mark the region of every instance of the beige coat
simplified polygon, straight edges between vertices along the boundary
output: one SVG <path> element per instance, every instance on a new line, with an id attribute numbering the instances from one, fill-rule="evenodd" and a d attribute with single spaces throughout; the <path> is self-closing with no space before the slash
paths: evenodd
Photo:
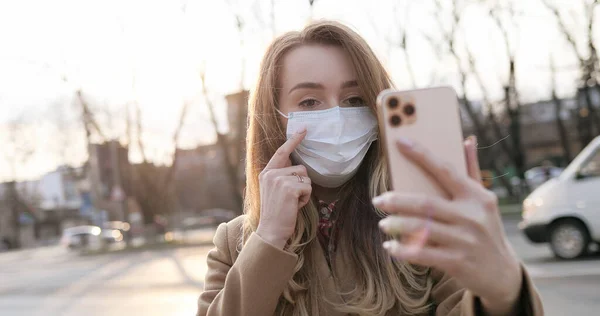
<path id="1" fill-rule="evenodd" d="M 219 225 L 214 240 L 215 248 L 210 251 L 207 258 L 208 270 L 205 280 L 205 290 L 200 296 L 197 316 L 211 315 L 236 316 L 264 316 L 273 315 L 280 296 L 293 274 L 294 267 L 297 261 L 297 255 L 276 248 L 263 240 L 256 234 L 252 234 L 241 251 L 236 251 L 241 236 L 244 217 L 240 216 L 228 223 Z M 435 315 L 469 316 L 475 314 L 476 300 L 471 293 L 460 286 L 457 281 L 440 272 L 431 273 L 435 283 L 431 296 L 437 306 Z M 542 316 L 543 311 L 539 295 L 528 275 L 523 273 L 523 315 Z M 329 300 L 341 302 L 323 252 L 321 250 L 321 261 L 319 270 L 325 278 L 325 295 Z M 322 310 L 320 315 L 343 315 L 333 310 Z M 336 266 L 336 272 L 343 275 L 343 269 Z M 351 281 L 351 276 L 339 279 Z"/>

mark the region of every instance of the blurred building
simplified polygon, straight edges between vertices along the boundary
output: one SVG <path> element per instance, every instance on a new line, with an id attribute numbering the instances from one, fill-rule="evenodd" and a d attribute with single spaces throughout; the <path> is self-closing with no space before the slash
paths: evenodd
<path id="1" fill-rule="evenodd" d="M 70 227 L 87 223 L 86 214 L 82 213 L 83 199 L 78 187 L 84 176 L 84 171 L 82 167 L 75 168 L 67 166 L 61 166 L 55 170 L 44 175 L 35 182 L 35 189 L 39 197 L 38 211 L 38 237 L 43 240 L 59 236 L 64 228 Z"/>
<path id="2" fill-rule="evenodd" d="M 226 96 L 229 131 L 228 136 L 230 145 L 231 155 L 232 163 L 238 167 L 238 177 L 243 181 L 240 181 L 241 187 L 239 188 L 242 192 L 244 188 L 245 170 L 245 154 L 246 138 L 248 123 L 248 105 L 249 91 L 245 90 L 232 94 Z"/>
<path id="3" fill-rule="evenodd" d="M 241 212 L 232 197 L 232 189 L 226 167 L 226 156 L 221 146 L 216 144 L 201 145 L 196 148 L 187 150 L 177 149 L 177 164 L 175 170 L 175 180 L 178 199 L 180 207 L 187 212 L 199 212 L 203 210 L 219 208 Z M 227 135 L 227 146 L 230 163 L 237 169 L 239 192 L 243 192 L 245 181 L 244 166 L 246 134 L 248 118 L 248 91 L 242 91 L 226 96 L 229 131 Z"/>
<path id="4" fill-rule="evenodd" d="M 520 109 L 521 137 L 522 144 L 525 151 L 526 164 L 529 168 L 535 166 L 546 160 L 562 160 L 563 151 L 556 120 L 555 106 L 554 101 L 549 100 L 523 104 Z M 571 146 L 571 152 L 576 153 L 581 150 L 578 139 L 575 114 L 578 102 L 574 99 L 563 99 L 562 104 L 562 109 L 560 117 L 568 134 Z M 493 143 L 500 141 L 486 118 L 486 111 L 479 102 L 473 102 L 472 106 L 480 122 L 484 123 L 483 127 L 487 134 L 489 141 Z M 463 127 L 464 136 L 475 134 L 474 124 L 467 113 L 461 105 L 461 116 Z M 510 120 L 500 111 L 496 116 L 502 135 L 509 135 L 509 128 Z M 501 159 L 500 164 L 508 163 L 508 159 L 503 155 L 496 155 L 495 160 Z M 492 153 L 491 148 L 481 149 Z M 512 142 L 507 137 L 506 142 Z M 481 166 L 486 169 L 490 166 Z M 479 144 L 485 146 L 492 144 Z M 500 149 L 496 149 L 497 154 Z"/>
<path id="5" fill-rule="evenodd" d="M 531 167 L 539 165 L 543 160 L 554 160 L 561 159 L 563 154 L 563 150 L 557 125 L 556 120 L 555 106 L 553 100 L 525 104 L 521 106 L 521 120 L 522 138 L 523 146 L 526 151 L 527 165 Z M 573 99 L 565 99 L 560 101 L 562 102 L 562 110 L 559 115 L 565 127 L 570 145 L 570 149 L 572 153 L 576 153 L 581 150 L 577 132 L 577 124 L 575 115 L 577 107 L 577 102 Z"/>
<path id="6" fill-rule="evenodd" d="M 83 167 L 60 166 L 55 170 L 47 173 L 35 180 L 20 182 L 15 184 L 16 191 L 12 195 L 9 187 L 10 183 L 0 185 L 0 193 L 2 197 L 0 216 L 0 232 L 6 232 L 9 226 L 14 230 L 14 217 L 6 218 L 14 207 L 19 207 L 21 231 L 21 243 L 23 247 L 27 247 L 37 240 L 38 242 L 50 241 L 59 237 L 64 228 L 89 223 L 91 212 L 91 205 L 81 188 L 85 180 Z M 11 199 L 18 203 L 11 205 Z"/>
<path id="7" fill-rule="evenodd" d="M 8 249 L 22 247 L 29 247 L 35 245 L 35 223 L 36 225 L 35 211 L 32 201 L 28 201 L 28 196 L 25 196 L 19 188 L 18 184 L 14 182 L 8 182 L 6 183 L 0 183 L 0 249 Z"/>
<path id="8" fill-rule="evenodd" d="M 224 153 L 217 144 L 201 145 L 194 149 L 187 150 L 177 149 L 178 161 L 175 170 L 175 182 L 178 201 L 180 206 L 184 212 L 191 212 L 196 213 L 203 210 L 214 208 L 220 208 L 233 210 L 235 206 L 232 200 L 231 193 L 232 188 L 224 164 Z"/>
<path id="9" fill-rule="evenodd" d="M 78 182 L 82 175 L 83 168 L 74 168 L 66 166 L 61 166 L 55 170 L 44 175 L 40 179 L 35 182 L 35 186 L 40 196 L 40 209 L 45 211 L 58 210 L 72 210 L 78 213 L 82 204 L 82 200 L 78 190 Z"/>
<path id="10" fill-rule="evenodd" d="M 93 204 L 94 209 L 107 211 L 109 220 L 124 220 L 125 204 L 129 197 L 133 196 L 132 191 L 132 168 L 128 158 L 128 148 L 124 147 L 116 140 L 111 141 L 99 144 L 91 144 L 89 148 L 89 168 L 87 177 L 89 182 L 89 197 Z"/>
<path id="11" fill-rule="evenodd" d="M 243 142 L 245 141 L 248 123 L 248 105 L 249 91 L 243 91 L 228 95 L 225 97 L 227 102 L 227 113 L 229 129 L 228 137 L 239 140 Z"/>

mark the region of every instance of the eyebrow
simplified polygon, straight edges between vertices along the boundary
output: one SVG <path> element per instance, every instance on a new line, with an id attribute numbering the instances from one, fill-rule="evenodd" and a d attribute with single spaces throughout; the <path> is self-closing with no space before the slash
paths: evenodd
<path id="1" fill-rule="evenodd" d="M 301 82 L 303 83 L 299 83 L 293 87 L 292 87 L 288 93 L 289 94 L 295 90 L 300 89 L 319 89 L 321 90 L 325 89 L 324 85 L 320 84 L 321 83 L 309 82 Z M 355 80 L 349 80 L 351 81 L 346 81 L 342 83 L 341 88 L 344 89 L 356 87 L 358 87 L 358 82 Z"/>
<path id="2" fill-rule="evenodd" d="M 295 90 L 300 89 L 318 89 L 323 90 L 324 88 L 324 86 L 323 85 L 319 83 L 309 82 L 302 82 L 292 87 L 288 93 L 289 94 Z"/>
<path id="3" fill-rule="evenodd" d="M 341 88 L 344 89 L 350 88 L 357 87 L 359 86 L 357 81 L 355 80 L 351 80 L 349 81 L 344 81 L 346 82 L 342 83 Z"/>

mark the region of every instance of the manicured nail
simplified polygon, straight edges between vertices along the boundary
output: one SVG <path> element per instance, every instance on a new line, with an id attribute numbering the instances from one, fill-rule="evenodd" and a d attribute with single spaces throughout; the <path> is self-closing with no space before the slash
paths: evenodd
<path id="1" fill-rule="evenodd" d="M 390 224 L 388 219 L 386 218 L 381 220 L 380 220 L 378 224 L 381 230 L 386 231 L 389 229 L 389 224 Z"/>
<path id="2" fill-rule="evenodd" d="M 407 149 L 411 149 L 413 147 L 414 143 L 410 140 L 406 138 L 402 137 L 399 137 L 397 140 L 398 144 Z"/>
<path id="3" fill-rule="evenodd" d="M 469 138 L 471 141 L 474 147 L 477 148 L 477 137 L 475 135 L 471 135 L 470 137 L 469 135 Z"/>
<path id="4" fill-rule="evenodd" d="M 381 196 L 377 196 L 372 199 L 372 200 L 373 205 L 376 206 L 381 206 L 383 204 L 384 198 Z"/>

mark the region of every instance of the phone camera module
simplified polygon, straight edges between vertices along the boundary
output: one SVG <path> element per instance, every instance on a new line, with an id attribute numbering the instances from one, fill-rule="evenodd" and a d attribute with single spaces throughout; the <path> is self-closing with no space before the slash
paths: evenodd
<path id="1" fill-rule="evenodd" d="M 388 105 L 390 109 L 394 109 L 397 108 L 399 103 L 397 98 L 390 98 L 388 104 Z"/>
<path id="2" fill-rule="evenodd" d="M 401 123 L 401 117 L 398 115 L 392 115 L 390 119 L 390 124 L 395 127 L 399 126 Z"/>
<path id="3" fill-rule="evenodd" d="M 409 103 L 410 104 L 407 104 L 403 107 L 403 111 L 405 115 L 410 116 L 414 115 L 415 111 L 415 106 Z"/>

